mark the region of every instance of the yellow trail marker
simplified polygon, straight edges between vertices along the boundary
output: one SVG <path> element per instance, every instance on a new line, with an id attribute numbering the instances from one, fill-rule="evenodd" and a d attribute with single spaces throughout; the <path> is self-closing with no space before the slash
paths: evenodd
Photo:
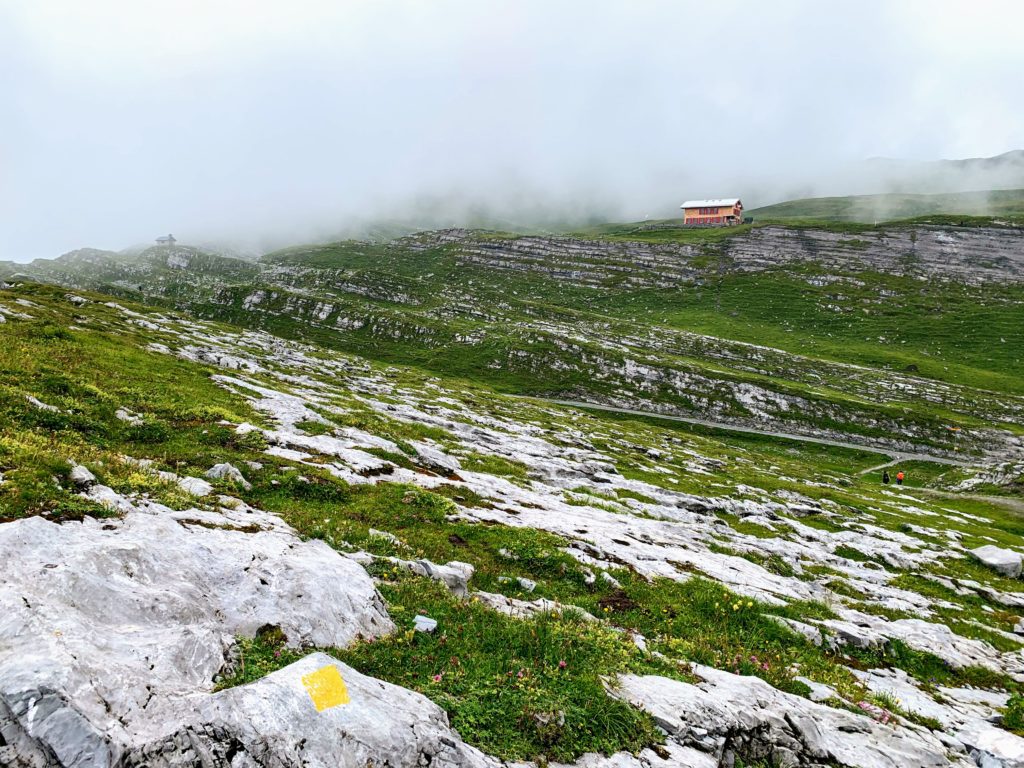
<path id="1" fill-rule="evenodd" d="M 335 665 L 328 665 L 302 677 L 302 683 L 309 694 L 318 712 L 337 706 L 347 704 L 350 700 L 346 686 L 338 669 Z"/>

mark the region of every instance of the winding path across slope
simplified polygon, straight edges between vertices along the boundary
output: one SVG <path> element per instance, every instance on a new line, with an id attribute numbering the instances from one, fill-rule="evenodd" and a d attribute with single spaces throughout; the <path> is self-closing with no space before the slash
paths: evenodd
<path id="1" fill-rule="evenodd" d="M 878 469 L 900 461 L 921 461 L 953 466 L 977 466 L 979 462 L 934 455 L 924 452 L 908 452 L 891 450 L 876 446 L 799 434 L 746 427 L 724 422 L 619 407 L 589 402 L 539 397 L 530 398 L 558 405 L 617 413 L 680 422 L 733 432 L 758 435 L 875 453 L 893 458 L 891 462 L 887 462 L 871 469 Z"/>
<path id="2" fill-rule="evenodd" d="M 891 451 L 872 446 L 790 433 L 763 430 L 697 418 L 677 416 L 586 402 L 537 397 L 532 399 L 553 404 L 584 409 L 598 410 L 681 422 L 728 431 L 759 435 L 857 450 L 864 450 L 886 456 L 890 456 L 891 460 L 856 473 L 862 475 L 905 461 L 920 461 L 952 466 L 978 466 L 978 462 L 974 462 L 933 455 L 925 453 Z M 1024 514 L 1024 502 L 1010 497 L 965 493 L 956 493 L 937 489 L 908 486 L 902 489 L 906 492 L 917 492 L 944 498 L 957 499 L 965 498 L 1000 506 L 1019 514 Z"/>

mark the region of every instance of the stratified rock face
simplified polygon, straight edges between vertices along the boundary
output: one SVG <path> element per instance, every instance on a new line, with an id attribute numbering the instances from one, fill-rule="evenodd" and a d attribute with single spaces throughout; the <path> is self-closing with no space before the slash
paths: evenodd
<path id="1" fill-rule="evenodd" d="M 723 265 L 731 270 L 758 271 L 800 262 L 815 262 L 832 269 L 872 269 L 885 272 L 927 274 L 973 283 L 1024 280 L 1024 230 L 1017 228 L 959 228 L 918 225 L 848 233 L 820 229 L 764 226 L 722 241 Z M 620 279 L 637 286 L 668 286 L 691 282 L 701 273 L 691 261 L 705 253 L 700 245 L 592 240 L 558 237 L 481 238 L 466 230 L 448 230 L 401 241 L 414 248 L 451 244 L 461 260 L 486 267 L 544 273 L 550 277 L 598 287 L 610 279 Z"/>
<path id="2" fill-rule="evenodd" d="M 815 261 L 828 268 L 874 269 L 885 272 L 917 272 L 975 283 L 990 281 L 1024 281 L 1024 230 L 1017 228 L 957 228 L 924 226 L 891 228 L 850 234 L 818 229 L 804 229 L 766 226 L 754 229 L 748 234 L 727 240 L 726 251 L 735 269 L 758 270 L 800 261 Z"/>
<path id="3" fill-rule="evenodd" d="M 186 710 L 198 707 L 225 663 L 235 635 L 253 635 L 263 626 L 279 626 L 291 645 L 344 646 L 359 636 L 376 637 L 394 628 L 366 570 L 318 541 L 303 541 L 275 517 L 244 507 L 223 514 L 192 510 L 176 512 L 157 504 L 131 506 L 124 519 L 56 525 L 36 516 L 0 526 L 0 722 L 0 765 L 109 766 L 158 737 L 167 724 L 184 722 L 176 703 L 191 695 Z"/>
<path id="4" fill-rule="evenodd" d="M 687 245 L 656 245 L 640 242 L 616 242 L 559 237 L 478 238 L 466 230 L 449 230 L 420 236 L 414 240 L 403 241 L 411 247 L 456 244 L 455 252 L 462 261 L 492 268 L 539 272 L 575 283 L 600 287 L 609 278 L 616 277 L 636 285 L 672 285 L 689 282 L 698 276 L 699 271 L 688 262 L 701 253 L 700 247 Z"/>
<path id="5" fill-rule="evenodd" d="M 864 768 L 917 768 L 974 765 L 963 755 L 951 754 L 948 746 L 924 729 L 895 729 L 863 716 L 821 705 L 778 690 L 758 678 L 740 676 L 697 665 L 694 672 L 704 681 L 696 685 L 661 677 L 624 675 L 617 695 L 650 712 L 672 741 L 713 756 L 716 765 L 732 765 L 737 757 L 783 765 L 834 765 Z"/>

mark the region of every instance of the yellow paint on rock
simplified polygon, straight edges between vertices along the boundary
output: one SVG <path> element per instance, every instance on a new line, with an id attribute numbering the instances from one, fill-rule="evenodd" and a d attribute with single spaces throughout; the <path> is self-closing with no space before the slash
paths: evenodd
<path id="1" fill-rule="evenodd" d="M 337 706 L 347 704 L 350 700 L 345 683 L 338 668 L 334 665 L 328 665 L 302 677 L 302 683 L 309 694 L 318 712 Z"/>

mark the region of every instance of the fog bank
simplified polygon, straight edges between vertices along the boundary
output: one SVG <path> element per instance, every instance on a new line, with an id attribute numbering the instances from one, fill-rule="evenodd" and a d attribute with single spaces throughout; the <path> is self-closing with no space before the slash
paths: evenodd
<path id="1" fill-rule="evenodd" d="M 877 191 L 909 184 L 914 192 L 976 189 L 994 179 L 941 166 L 934 175 L 865 159 L 881 156 L 917 163 L 943 158 L 984 157 L 1024 146 L 1024 105 L 1020 101 L 1024 56 L 1017 40 L 1024 10 L 1014 2 L 865 2 L 740 4 L 734 12 L 697 2 L 397 2 L 96 2 L 0 0 L 0 259 L 24 261 L 86 246 L 118 249 L 171 231 L 185 242 L 224 241 L 252 249 L 411 222 L 421 226 L 482 223 L 543 228 L 592 219 L 630 220 L 673 216 L 683 198 L 741 195 L 749 206 L 795 197 Z"/>

